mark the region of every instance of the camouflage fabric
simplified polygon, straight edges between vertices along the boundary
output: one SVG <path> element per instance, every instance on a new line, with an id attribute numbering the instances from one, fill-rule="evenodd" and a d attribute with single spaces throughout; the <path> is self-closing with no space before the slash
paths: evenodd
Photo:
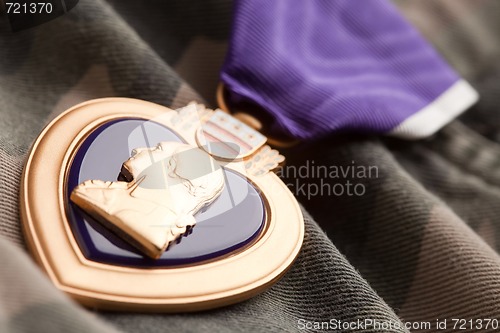
<path id="1" fill-rule="evenodd" d="M 450 332 L 459 330 L 452 319 L 466 320 L 466 331 L 496 332 L 494 325 L 478 327 L 477 320 L 500 319 L 500 223 L 500 128 L 498 106 L 500 67 L 497 61 L 500 50 L 500 3 L 492 0 L 464 1 L 396 1 L 402 11 L 481 94 L 481 103 L 430 139 L 414 142 L 372 137 L 333 136 L 318 142 L 305 143 L 284 152 L 289 162 L 281 174 L 305 209 L 306 235 L 301 254 L 289 272 L 268 291 L 248 301 L 221 309 L 199 313 L 170 315 L 160 314 L 108 313 L 81 308 L 56 289 L 26 254 L 18 213 L 18 194 L 22 167 L 30 146 L 45 124 L 68 107 L 91 98 L 123 96 L 143 99 L 176 108 L 192 100 L 203 101 L 215 107 L 214 94 L 230 28 L 231 3 L 227 1 L 181 1 L 83 0 L 68 14 L 32 29 L 10 33 L 4 16 L 0 18 L 0 321 L 0 332 L 260 332 L 333 331 L 330 322 L 364 323 L 368 320 L 392 324 L 393 328 L 368 326 L 337 331 L 390 332 L 428 331 Z M 475 323 L 474 328 L 467 326 L 470 319 Z"/>

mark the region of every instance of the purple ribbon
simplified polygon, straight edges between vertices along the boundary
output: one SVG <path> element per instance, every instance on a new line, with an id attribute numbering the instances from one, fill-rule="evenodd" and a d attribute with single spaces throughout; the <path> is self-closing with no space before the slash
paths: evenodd
<path id="1" fill-rule="evenodd" d="M 263 109 L 272 116 L 271 132 L 301 139 L 314 139 L 333 132 L 346 131 L 368 133 L 382 133 L 408 138 L 421 138 L 432 134 L 477 101 L 477 94 L 437 53 L 391 4 L 385 1 L 323 0 L 252 0 L 248 1 L 236 1 L 229 48 L 221 74 L 221 80 L 225 83 L 229 105 L 249 103 Z"/>

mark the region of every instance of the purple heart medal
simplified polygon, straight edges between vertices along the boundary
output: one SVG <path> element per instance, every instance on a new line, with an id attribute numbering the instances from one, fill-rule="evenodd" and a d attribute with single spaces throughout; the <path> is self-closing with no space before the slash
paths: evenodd
<path id="1" fill-rule="evenodd" d="M 283 182 L 272 172 L 285 158 L 265 144 L 266 137 L 224 112 L 209 110 L 202 105 L 193 103 L 176 111 L 145 101 L 122 98 L 108 98 L 89 101 L 69 109 L 49 124 L 34 143 L 24 170 L 21 191 L 21 216 L 28 245 L 35 258 L 57 287 L 86 306 L 103 309 L 169 312 L 194 311 L 222 306 L 241 301 L 260 293 L 281 277 L 293 262 L 300 250 L 304 233 L 304 223 L 298 203 Z"/>
<path id="2" fill-rule="evenodd" d="M 451 69 L 427 42 L 402 18 L 394 7 L 385 1 L 360 2 L 341 0 L 335 1 L 257 0 L 235 3 L 231 42 L 221 74 L 222 83 L 218 93 L 221 109 L 235 110 L 235 117 L 193 103 L 177 111 L 144 101 L 116 98 L 90 101 L 73 107 L 48 125 L 33 145 L 23 175 L 20 210 L 26 237 L 36 259 L 58 287 L 85 305 L 107 309 L 147 311 L 193 311 L 231 304 L 253 296 L 271 285 L 290 267 L 300 250 L 304 233 L 304 224 L 300 209 L 292 194 L 272 171 L 284 158 L 266 145 L 266 138 L 258 130 L 272 134 L 271 144 L 291 145 L 297 140 L 317 139 L 335 132 L 354 132 L 384 134 L 413 139 L 429 136 L 477 101 L 477 93 Z"/>

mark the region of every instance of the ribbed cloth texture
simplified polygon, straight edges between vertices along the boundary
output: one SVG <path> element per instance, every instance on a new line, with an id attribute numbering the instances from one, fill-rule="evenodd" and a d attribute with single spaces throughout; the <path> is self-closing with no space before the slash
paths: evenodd
<path id="1" fill-rule="evenodd" d="M 221 76 L 228 92 L 227 103 L 237 109 L 241 103 L 246 103 L 263 109 L 273 117 L 271 134 L 283 134 L 300 139 L 312 139 L 339 132 L 387 133 L 430 104 L 460 79 L 457 75 L 436 52 L 387 0 L 377 0 L 368 2 L 344 0 L 331 1 L 325 0 L 304 1 L 298 0 L 257 1 L 236 1 L 230 43 Z M 461 112 L 470 106 L 468 101 L 455 108 L 436 111 L 446 113 Z M 407 138 L 419 130 L 412 125 L 404 127 Z"/>

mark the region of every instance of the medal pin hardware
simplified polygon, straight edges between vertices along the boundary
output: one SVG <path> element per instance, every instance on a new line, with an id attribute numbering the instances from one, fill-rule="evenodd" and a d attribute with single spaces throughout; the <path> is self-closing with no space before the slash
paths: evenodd
<path id="1" fill-rule="evenodd" d="M 272 172 L 285 158 L 265 144 L 266 137 L 232 116 L 219 110 L 214 111 L 194 102 L 176 111 L 147 101 L 124 98 L 105 98 L 89 101 L 72 107 L 51 122 L 34 142 L 23 172 L 20 197 L 20 213 L 24 232 L 31 254 L 57 287 L 85 306 L 106 310 L 170 312 L 198 311 L 227 305 L 242 301 L 260 293 L 277 281 L 291 265 L 300 251 L 304 234 L 304 222 L 298 203 L 283 182 Z"/>

